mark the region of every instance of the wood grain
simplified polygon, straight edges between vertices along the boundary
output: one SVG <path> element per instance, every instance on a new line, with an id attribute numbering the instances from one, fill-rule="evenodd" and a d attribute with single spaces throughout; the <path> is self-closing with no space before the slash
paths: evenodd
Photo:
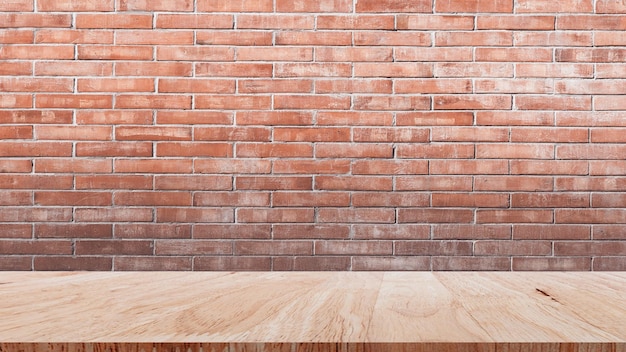
<path id="1" fill-rule="evenodd" d="M 42 351 L 51 349 L 66 351 L 391 351 L 546 352 L 626 352 L 626 273 L 556 272 L 529 273 L 455 272 L 267 272 L 260 273 L 166 272 L 0 272 L 0 351 Z"/>

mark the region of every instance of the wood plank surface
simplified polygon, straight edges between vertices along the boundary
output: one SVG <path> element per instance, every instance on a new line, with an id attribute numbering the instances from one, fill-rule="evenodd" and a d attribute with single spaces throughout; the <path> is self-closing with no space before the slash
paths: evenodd
<path id="1" fill-rule="evenodd" d="M 161 272 L 0 272 L 0 351 L 41 351 L 50 349 L 68 351 L 339 351 L 461 351 L 626 352 L 626 272 L 543 272 L 539 273 L 445 272 Z"/>

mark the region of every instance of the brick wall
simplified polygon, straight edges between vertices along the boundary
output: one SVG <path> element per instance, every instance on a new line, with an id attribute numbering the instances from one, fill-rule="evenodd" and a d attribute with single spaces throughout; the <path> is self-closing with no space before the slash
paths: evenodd
<path id="1" fill-rule="evenodd" d="M 626 1 L 620 0 L 33 0 L 1 0 L 0 13 L 0 270 L 626 270 Z"/>

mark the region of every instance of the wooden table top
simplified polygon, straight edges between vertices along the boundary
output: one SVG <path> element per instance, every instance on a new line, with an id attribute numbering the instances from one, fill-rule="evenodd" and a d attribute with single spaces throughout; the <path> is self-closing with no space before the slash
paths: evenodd
<path id="1" fill-rule="evenodd" d="M 626 351 L 626 272 L 545 272 L 537 273 L 503 272 L 236 272 L 2 272 L 0 276 L 0 343 L 7 343 L 131 343 L 295 343 L 556 343 L 616 343 Z"/>

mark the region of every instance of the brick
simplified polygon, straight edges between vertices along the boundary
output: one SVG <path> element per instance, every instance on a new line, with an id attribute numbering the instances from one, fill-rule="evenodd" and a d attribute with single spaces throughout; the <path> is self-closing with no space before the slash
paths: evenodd
<path id="1" fill-rule="evenodd" d="M 348 109 L 350 106 L 350 96 L 317 95 L 278 95 L 274 97 L 274 109 L 324 109 L 331 110 Z"/>
<path id="2" fill-rule="evenodd" d="M 272 257 L 258 257 L 254 256 L 248 257 L 220 256 L 218 257 L 194 257 L 194 269 L 197 270 L 222 271 L 269 271 L 272 267 Z"/>
<path id="3" fill-rule="evenodd" d="M 275 127 L 273 133 L 273 141 L 300 142 L 348 142 L 351 138 L 350 128 L 301 128 Z"/>
<path id="4" fill-rule="evenodd" d="M 152 59 L 153 53 L 153 49 L 147 46 L 129 45 L 120 46 L 94 45 L 82 45 L 78 47 L 78 59 L 83 60 L 143 60 L 148 61 Z"/>
<path id="5" fill-rule="evenodd" d="M 95 62 L 85 62 L 71 61 L 67 62 L 47 61 L 35 62 L 35 75 L 40 76 L 111 76 L 113 71 L 113 66 L 111 63 Z"/>
<path id="6" fill-rule="evenodd" d="M 194 194 L 193 203 L 194 206 L 217 206 L 215 207 L 224 206 L 233 206 L 252 207 L 257 206 L 262 207 L 266 207 L 270 205 L 270 193 L 266 192 L 199 192 Z"/>
<path id="7" fill-rule="evenodd" d="M 476 48 L 475 53 L 475 60 L 479 61 L 494 62 L 492 61 L 511 62 L 551 62 L 553 59 L 553 52 L 551 48 Z"/>
<path id="8" fill-rule="evenodd" d="M 203 12 L 272 12 L 273 8 L 272 0 L 236 0 L 228 1 L 220 0 L 216 1 L 210 0 L 202 0 L 197 3 L 198 11 Z"/>
<path id="9" fill-rule="evenodd" d="M 321 111 L 316 113 L 317 121 L 317 125 L 346 125 L 359 126 L 363 125 L 368 126 L 391 126 L 393 119 L 393 115 L 388 112 L 367 112 L 361 111 L 357 112 L 353 111 L 342 111 L 338 112 L 326 111 Z"/>
<path id="10" fill-rule="evenodd" d="M 478 93 L 509 93 L 522 94 L 526 93 L 533 94 L 543 93 L 545 94 L 554 92 L 554 83 L 552 80 L 540 79 L 527 79 L 523 80 L 515 79 L 486 79 L 475 81 L 474 91 Z"/>
<path id="11" fill-rule="evenodd" d="M 539 143 L 543 142 L 552 143 L 586 143 L 589 139 L 589 133 L 587 129 L 573 128 L 565 128 L 561 127 L 557 128 L 550 128 L 536 127 L 534 128 L 512 128 L 510 136 L 512 142 L 534 142 Z"/>
<path id="12" fill-rule="evenodd" d="M 113 238 L 113 226 L 110 224 L 79 224 L 75 223 L 69 224 L 64 224 L 60 223 L 54 224 L 35 224 L 34 233 L 35 238 Z"/>
<path id="13" fill-rule="evenodd" d="M 527 77 L 564 78 L 589 78 L 593 77 L 593 67 L 588 64 L 570 64 L 562 63 L 554 64 L 532 63 L 528 64 L 524 63 L 516 64 L 516 72 L 517 76 L 527 78 Z"/>
<path id="14" fill-rule="evenodd" d="M 502 240 L 511 239 L 511 225 L 490 225 L 458 224 L 442 224 L 440 225 L 434 225 L 432 237 L 434 239 L 461 240 L 470 240 L 481 239 L 486 240 L 491 239 L 495 240 L 497 239 Z"/>
<path id="15" fill-rule="evenodd" d="M 618 257 L 597 257 L 593 258 L 593 271 L 623 271 L 626 266 L 626 261 L 622 255 Z"/>
<path id="16" fill-rule="evenodd" d="M 266 63 L 196 63 L 196 75 L 199 77 L 205 76 L 220 77 L 272 77 L 273 65 Z M 293 78 L 298 75 L 292 75 Z"/>
<path id="17" fill-rule="evenodd" d="M 273 258 L 273 270 L 282 271 L 290 270 L 295 271 L 348 271 L 351 267 L 351 261 L 349 257 L 338 257 L 316 256 L 300 257 L 279 257 Z"/>
<path id="18" fill-rule="evenodd" d="M 191 63 L 174 62 L 124 62 L 123 64 L 115 66 L 115 76 L 171 76 L 180 77 L 191 76 L 192 74 L 193 67 Z"/>
<path id="19" fill-rule="evenodd" d="M 472 84 L 471 80 L 463 79 L 418 79 L 404 80 L 398 79 L 394 81 L 394 89 L 396 93 L 408 93 L 412 94 L 419 93 L 425 94 L 466 93 L 470 93 L 472 90 Z"/>
<path id="20" fill-rule="evenodd" d="M 198 239 L 269 239 L 271 235 L 271 229 L 270 225 L 260 224 L 195 224 L 193 227 L 193 238 Z"/>
<path id="21" fill-rule="evenodd" d="M 32 265 L 32 261 L 33 261 L 31 256 L 15 256 L 11 255 L 6 257 L 0 256 L 0 269 L 8 271 L 29 271 L 33 270 Z"/>
<path id="22" fill-rule="evenodd" d="M 15 207 L 3 207 L 3 211 L 0 215 L 0 222 L 69 222 L 72 218 L 72 209 L 67 207 L 66 208 L 58 207 L 39 207 L 35 208 Z M 50 252 L 54 253 L 54 251 L 50 251 Z"/>
<path id="23" fill-rule="evenodd" d="M 206 176 L 202 175 L 184 176 L 177 176 L 159 175 L 155 177 L 155 189 L 160 190 L 196 190 L 200 191 L 217 190 L 232 190 L 232 177 L 228 176 Z"/>
<path id="24" fill-rule="evenodd" d="M 506 142 L 509 138 L 509 130 L 504 128 L 484 128 L 479 129 L 475 128 L 459 127 L 433 127 L 431 139 L 434 142 L 440 142 L 444 141 L 451 142 L 455 141 L 466 142 L 477 142 L 481 141 L 500 142 Z"/>
<path id="25" fill-rule="evenodd" d="M 158 94 L 150 95 L 130 94 L 128 95 L 120 95 L 116 97 L 115 108 L 124 109 L 182 109 L 191 109 L 191 96 L 182 95 L 178 96 L 172 95 L 160 95 Z"/>
<path id="26" fill-rule="evenodd" d="M 355 77 L 395 77 L 399 78 L 416 77 L 432 77 L 433 75 L 432 67 L 430 64 L 420 63 L 355 63 L 354 66 Z"/>
<path id="27" fill-rule="evenodd" d="M 0 173 L 29 173 L 33 171 L 33 163 L 31 160 L 27 160 L 15 159 L 11 158 L 9 159 L 0 159 Z"/>
<path id="28" fill-rule="evenodd" d="M 315 190 L 344 190 L 348 191 L 361 190 L 392 190 L 393 185 L 391 177 L 361 176 L 317 176 L 315 179 Z"/>
<path id="29" fill-rule="evenodd" d="M 31 94 L 5 94 L 0 97 L 0 108 L 32 108 L 33 106 L 32 101 L 33 103 L 33 98 Z M 13 115 L 13 112 L 7 113 Z"/>
<path id="30" fill-rule="evenodd" d="M 275 76 L 278 77 L 288 78 L 293 77 L 351 77 L 351 65 L 343 63 L 277 63 L 275 66 Z"/>
<path id="31" fill-rule="evenodd" d="M 156 56 L 157 60 L 162 61 L 234 61 L 234 49 L 225 47 L 193 46 L 185 46 L 163 45 L 157 47 Z M 180 44 L 192 44 L 191 36 L 189 40 L 181 41 L 180 39 L 174 38 L 172 41 L 180 42 Z M 183 34 L 188 32 L 179 32 Z M 193 34 L 190 31 L 189 34 Z"/>
<path id="32" fill-rule="evenodd" d="M 594 37 L 594 44 L 597 46 L 622 46 L 626 45 L 626 37 L 623 31 L 603 31 L 601 32 L 597 32 Z"/>
<path id="33" fill-rule="evenodd" d="M 480 224 L 483 223 L 531 223 L 535 224 L 542 223 L 553 223 L 553 212 L 550 210 L 532 210 L 503 209 L 499 210 L 476 210 L 476 222 Z"/>
<path id="34" fill-rule="evenodd" d="M 271 45 L 273 40 L 271 32 L 249 31 L 240 30 L 234 31 L 218 31 L 213 30 L 209 31 L 196 31 L 196 44 L 201 45 L 222 45 L 257 46 L 266 46 Z"/>
<path id="35" fill-rule="evenodd" d="M 291 32 L 282 32 L 276 33 L 275 40 L 275 45 L 305 45 L 344 46 L 352 44 L 352 34 L 348 32 L 327 31 L 301 32 L 289 31 Z M 238 53 L 238 59 L 245 60 L 240 58 Z"/>
<path id="36" fill-rule="evenodd" d="M 317 221 L 321 223 L 395 223 L 395 213 L 393 209 L 367 208 L 349 209 L 351 208 L 324 208 L 318 210 Z"/>
<path id="37" fill-rule="evenodd" d="M 141 156 L 148 157 L 152 156 L 152 144 L 148 142 L 139 143 L 133 142 L 80 142 L 76 144 L 76 156 L 83 157 L 90 157 L 97 156 L 101 157 L 106 156 L 114 157 L 127 156 L 127 157 L 134 156 Z"/>
<path id="38" fill-rule="evenodd" d="M 0 64 L 0 75 L 7 76 L 12 76 L 10 75 L 19 76 L 28 76 L 32 75 L 32 65 L 28 62 L 4 62 Z M 0 44 L 2 41 L 0 38 Z"/>
<path id="39" fill-rule="evenodd" d="M 153 159 L 116 159 L 114 163 L 115 172 L 120 173 L 189 173 L 192 169 L 193 161 L 188 159 L 169 159 L 165 160 Z"/>
<path id="40" fill-rule="evenodd" d="M 401 158 L 439 159 L 447 158 L 456 159 L 465 159 L 474 157 L 474 146 L 469 144 L 403 144 L 398 146 L 397 145 L 396 157 Z"/>
<path id="41" fill-rule="evenodd" d="M 273 240 L 271 241 L 236 241 L 234 244 L 234 253 L 238 255 L 313 255 L 313 244 L 309 241 L 285 241 Z"/>
<path id="42" fill-rule="evenodd" d="M 245 159 L 241 160 L 233 159 L 212 159 L 210 160 L 195 160 L 194 165 L 195 172 L 199 173 L 236 174 L 266 174 L 271 172 L 271 161 L 267 160 L 251 159 Z"/>
<path id="43" fill-rule="evenodd" d="M 556 112 L 556 126 L 579 126 L 602 127 L 625 127 L 626 123 L 623 121 L 617 118 L 620 113 L 607 111 L 601 112 Z"/>
<path id="44" fill-rule="evenodd" d="M 76 176 L 75 187 L 77 190 L 88 189 L 86 190 L 101 189 L 130 189 L 128 190 L 152 189 L 153 185 L 153 181 L 151 176 L 131 175 L 86 175 L 84 176 L 80 175 Z"/>
<path id="45" fill-rule="evenodd" d="M 558 146 L 556 150 L 556 155 L 558 159 L 568 159 L 572 160 L 581 159 L 621 159 L 625 151 L 623 145 L 615 144 L 573 144 L 571 145 L 566 145 Z"/>
<path id="46" fill-rule="evenodd" d="M 116 13 L 82 14 L 78 14 L 76 14 L 75 27 L 79 29 L 151 29 L 153 25 L 153 14 L 134 14 Z"/>
<path id="47" fill-rule="evenodd" d="M 623 101 L 622 96 L 616 96 L 610 95 L 612 96 L 594 96 L 593 99 L 594 108 L 597 110 L 624 110 L 626 106 L 626 103 Z"/>
<path id="48" fill-rule="evenodd" d="M 89 271 L 110 271 L 113 267 L 111 258 L 96 256 L 88 256 L 90 257 L 82 256 L 78 257 L 68 256 L 36 256 L 33 261 L 33 269 L 39 271 L 74 271 L 78 270 Z"/>
<path id="49" fill-rule="evenodd" d="M 352 269 L 354 271 L 401 271 L 430 270 L 430 258 L 426 257 L 366 257 L 361 256 L 353 258 Z"/>
<path id="50" fill-rule="evenodd" d="M 237 190 L 312 190 L 312 177 L 295 177 L 297 176 L 289 177 L 283 176 L 279 177 L 259 176 L 237 176 L 235 180 L 235 186 Z"/>
<path id="51" fill-rule="evenodd" d="M 55 240 L 26 241 L 22 240 L 2 240 L 0 243 L 0 254 L 9 254 L 18 255 L 31 254 L 29 255 L 38 254 L 72 254 L 72 245 L 71 241 Z"/>
<path id="52" fill-rule="evenodd" d="M 450 15 L 421 14 L 413 15 L 400 14 L 396 16 L 397 18 L 397 29 L 400 30 L 474 30 L 474 16 Z"/>
<path id="53" fill-rule="evenodd" d="M 71 79 L 63 78 L 26 78 L 22 77 L 18 78 L 6 77 L 8 78 L 0 78 L 0 89 L 4 92 L 73 92 L 73 83 Z"/>
<path id="54" fill-rule="evenodd" d="M 139 140 L 137 141 L 146 140 L 191 140 L 192 136 L 192 131 L 190 128 L 182 127 L 146 127 L 124 126 L 116 127 L 115 134 L 115 140 L 121 141 L 126 140 Z"/>
<path id="55" fill-rule="evenodd" d="M 70 142 L 24 142 L 26 141 L 18 142 L 8 142 L 0 142 L 0 157 L 8 156 L 9 157 L 68 157 L 72 156 L 72 148 Z"/>
<path id="56" fill-rule="evenodd" d="M 0 13 L 0 28 L 71 28 L 72 16 L 69 14 L 57 14 L 35 13 L 17 13 L 13 14 L 9 13 Z"/>
<path id="57" fill-rule="evenodd" d="M 77 88 L 77 92 L 154 92 L 155 90 L 154 80 L 146 79 L 130 79 L 126 78 L 120 79 L 112 78 L 110 79 L 78 79 Z"/>
<path id="58" fill-rule="evenodd" d="M 580 13 L 589 13 L 593 12 L 593 0 L 569 0 L 557 2 L 546 0 L 518 0 L 515 5 L 515 13 L 566 13 L 571 12 Z"/>
<path id="59" fill-rule="evenodd" d="M 393 154 L 393 150 L 390 144 L 357 144 L 359 145 L 336 143 L 324 143 L 322 144 L 318 144 L 315 151 L 315 156 L 318 158 L 390 158 Z"/>
<path id="60" fill-rule="evenodd" d="M 171 224 L 146 224 L 142 223 L 140 224 L 115 224 L 114 230 L 115 230 L 115 238 L 128 239 L 187 239 L 191 238 L 191 225 Z"/>
<path id="61" fill-rule="evenodd" d="M 509 206 L 509 197 L 507 194 L 491 193 L 432 193 L 432 206 L 437 207 L 460 207 L 483 208 L 498 207 L 500 208 Z"/>
<path id="62" fill-rule="evenodd" d="M 156 215 L 156 222 L 161 223 L 221 223 L 232 223 L 234 220 L 233 210 L 226 208 L 201 208 L 197 207 L 191 208 L 178 207 L 176 208 L 157 208 Z"/>
<path id="63" fill-rule="evenodd" d="M 565 257 L 551 257 L 547 258 L 543 257 L 514 257 L 512 263 L 512 269 L 515 271 L 589 271 L 591 268 L 591 259 L 582 257 L 571 258 Z"/>
<path id="64" fill-rule="evenodd" d="M 7 12 L 19 12 L 32 11 L 34 10 L 33 1 L 31 0 L 13 0 L 9 1 L 6 1 L 0 4 L 0 11 Z"/>
<path id="65" fill-rule="evenodd" d="M 399 193 L 383 192 L 360 192 L 358 193 L 353 193 L 352 198 L 352 206 L 357 207 L 424 207 L 430 205 L 430 198 L 427 193 L 413 192 L 403 192 Z"/>
<path id="66" fill-rule="evenodd" d="M 511 13 L 513 12 L 513 0 L 507 0 L 495 2 L 487 0 L 445 0 L 441 1 L 437 1 L 435 5 L 435 12 L 453 12 L 451 13 L 476 12 Z"/>
<path id="67" fill-rule="evenodd" d="M 596 13 L 606 13 L 610 14 L 617 13 L 626 13 L 626 4 L 622 2 L 610 0 L 597 0 L 595 3 L 596 9 L 595 7 Z"/>
<path id="68" fill-rule="evenodd" d="M 6 126 L 4 127 L 0 127 L 0 139 L 33 139 L 33 128 L 30 126 Z"/>
<path id="69" fill-rule="evenodd" d="M 591 206 L 595 208 L 614 208 L 625 207 L 626 203 L 626 199 L 623 194 L 602 194 L 594 193 L 592 196 Z"/>
<path id="70" fill-rule="evenodd" d="M 476 29 L 481 30 L 554 30 L 555 28 L 556 16 L 477 16 Z"/>
<path id="71" fill-rule="evenodd" d="M 162 31 L 164 32 L 154 31 L 149 34 L 151 35 L 146 35 L 145 31 L 131 31 L 116 32 L 116 44 L 123 45 L 163 45 L 186 44 L 194 44 L 193 31 Z M 168 60 L 171 56 L 168 55 L 170 47 L 166 48 L 160 47 L 157 50 L 157 60 Z M 180 46 L 181 47 L 171 46 L 172 49 L 180 53 L 181 57 L 184 55 L 185 59 L 190 54 L 187 48 Z M 191 53 L 192 55 L 196 53 Z"/>
<path id="72" fill-rule="evenodd" d="M 90 173 L 94 174 L 101 173 L 108 173 L 112 172 L 112 162 L 109 160 L 99 160 L 75 158 L 68 159 L 64 158 L 52 158 L 48 159 L 44 158 L 36 159 L 35 168 L 35 172 L 40 173 L 71 173 L 75 174 L 86 173 Z"/>
<path id="73" fill-rule="evenodd" d="M 152 209 L 148 208 L 103 208 L 80 208 L 75 210 L 74 221 L 79 222 L 149 222 L 153 220 Z"/>
<path id="74" fill-rule="evenodd" d="M 81 0 L 37 0 L 37 11 L 44 12 L 105 12 L 114 11 L 115 4 L 113 0 L 93 0 L 89 1 Z"/>
<path id="75" fill-rule="evenodd" d="M 68 30 L 64 29 L 58 30 L 51 30 L 41 29 L 36 32 L 34 40 L 35 43 L 56 43 L 63 44 L 67 43 L 84 44 L 113 44 L 114 40 L 114 35 L 112 31 L 88 30 Z"/>
<path id="76" fill-rule="evenodd" d="M 51 206 L 112 206 L 112 196 L 110 192 L 94 192 L 72 191 L 38 191 L 34 193 L 34 205 Z"/>
<path id="77" fill-rule="evenodd" d="M 390 255 L 393 251 L 393 242 L 389 241 L 362 241 L 352 240 L 348 241 L 331 240 L 327 241 L 315 241 L 315 254 L 324 255 Z"/>
<path id="78" fill-rule="evenodd" d="M 233 146 L 229 143 L 214 143 L 192 142 L 162 142 L 164 143 L 157 143 L 156 156 L 161 157 L 165 156 L 169 157 L 233 157 Z"/>
<path id="79" fill-rule="evenodd" d="M 599 15 L 569 15 L 565 16 L 558 16 L 556 24 L 557 24 L 556 29 L 563 30 L 583 30 L 591 28 L 595 30 L 622 30 L 626 29 L 626 20 L 623 16 Z"/>
<path id="80" fill-rule="evenodd" d="M 542 225 L 531 224 L 527 225 L 513 225 L 513 239 L 518 240 L 579 240 L 590 239 L 590 225 Z"/>
<path id="81" fill-rule="evenodd" d="M 234 20 L 232 15 L 200 14 L 158 14 L 156 20 L 156 28 L 177 29 L 232 29 L 233 27 Z M 180 43 L 172 42 L 172 44 L 182 44 Z"/>
<path id="82" fill-rule="evenodd" d="M 299 208 L 295 209 L 289 208 L 238 208 L 236 219 L 238 223 L 313 223 L 315 214 L 313 208 Z"/>
<path id="83" fill-rule="evenodd" d="M 359 160 L 352 163 L 352 173 L 355 175 L 385 175 L 389 174 L 398 175 L 408 174 L 412 175 L 419 174 L 428 174 L 428 162 L 424 160 Z"/>
<path id="84" fill-rule="evenodd" d="M 511 170 L 511 174 L 526 175 L 587 175 L 589 168 L 587 161 L 570 161 L 560 160 L 556 161 L 544 160 L 511 160 L 510 164 Z"/>
<path id="85" fill-rule="evenodd" d="M 429 161 L 429 173 L 432 175 L 496 175 L 508 174 L 509 165 L 507 161 L 503 160 L 490 160 L 480 159 L 478 160 L 433 160 Z"/>
<path id="86" fill-rule="evenodd" d="M 192 268 L 192 257 L 147 257 L 123 256 L 123 257 L 114 257 L 114 266 L 116 270 L 121 271 L 190 271 Z"/>
<path id="87" fill-rule="evenodd" d="M 439 32 L 435 33 L 435 45 L 438 46 L 513 46 L 513 37 L 511 32 L 505 31 L 482 32 L 472 31 L 457 31 L 453 32 Z"/>
<path id="88" fill-rule="evenodd" d="M 426 225 L 404 224 L 353 224 L 354 237 L 355 239 L 368 240 L 374 239 L 395 240 L 407 240 L 428 239 L 430 236 L 430 226 Z"/>
<path id="89" fill-rule="evenodd" d="M 232 124 L 233 120 L 233 113 L 206 111 L 192 111 L 180 110 L 178 111 L 158 111 L 156 118 L 157 124 L 197 124 L 210 125 L 219 124 L 217 125 L 226 124 Z"/>
<path id="90" fill-rule="evenodd" d="M 74 53 L 73 46 L 69 45 L 12 45 L 8 46 L 4 46 L 0 52 L 0 59 L 5 60 L 70 60 L 74 59 Z"/>
<path id="91" fill-rule="evenodd" d="M 192 197 L 190 192 L 135 192 L 121 191 L 115 193 L 113 196 L 113 201 L 116 206 L 188 206 L 192 205 Z"/>
<path id="92" fill-rule="evenodd" d="M 357 30 L 370 30 L 374 29 L 381 30 L 390 30 L 395 28 L 395 21 L 394 16 L 388 15 L 325 15 L 321 14 L 317 16 L 317 29 L 334 29 Z"/>
<path id="93" fill-rule="evenodd" d="M 237 83 L 237 89 L 239 93 L 310 93 L 313 89 L 313 80 L 285 79 L 255 79 L 253 80 L 239 80 Z M 272 111 L 267 111 L 251 112 L 243 111 L 238 114 L 243 116 L 255 114 L 260 115 L 271 115 Z M 233 91 L 229 93 L 235 93 Z"/>
<path id="94" fill-rule="evenodd" d="M 473 211 L 468 209 L 449 209 L 427 208 L 410 208 L 406 209 L 398 209 L 398 223 L 468 223 L 473 222 L 474 217 Z"/>
<path id="95" fill-rule="evenodd" d="M 401 255 L 422 256 L 445 255 L 471 255 L 473 251 L 472 246 L 472 242 L 466 241 L 397 241 L 395 244 L 395 249 L 394 254 Z"/>
<path id="96" fill-rule="evenodd" d="M 443 62 L 443 63 L 434 63 L 434 77 L 513 77 L 513 65 L 509 63 L 465 63 Z"/>
<path id="97" fill-rule="evenodd" d="M 472 125 L 474 118 L 472 112 L 434 112 L 415 112 L 405 113 L 401 112 L 397 113 L 396 124 L 400 126 L 451 126 Z"/>
<path id="98" fill-rule="evenodd" d="M 626 49 L 616 48 L 609 48 L 599 47 L 597 48 L 571 48 L 555 49 L 555 58 L 557 62 L 571 62 L 604 63 L 626 62 Z"/>
<path id="99" fill-rule="evenodd" d="M 387 32 L 375 31 L 360 31 L 354 33 L 354 44 L 358 46 L 387 46 L 391 45 L 396 46 L 431 46 L 432 42 L 431 36 L 427 33 L 422 32 L 402 31 L 391 31 Z"/>
<path id="100" fill-rule="evenodd" d="M 457 176 L 401 176 L 396 178 L 396 190 L 399 191 L 472 191 L 472 181 L 471 177 Z"/>
<path id="101" fill-rule="evenodd" d="M 174 11 L 178 12 L 183 11 L 193 11 L 193 0 L 118 0 L 118 11 Z"/>
<path id="102" fill-rule="evenodd" d="M 81 94 L 38 94 L 35 99 L 35 108 L 63 108 L 86 109 L 108 109 L 112 108 L 113 100 L 111 95 Z"/>
<path id="103" fill-rule="evenodd" d="M 273 169 L 275 174 L 344 174 L 349 172 L 350 168 L 350 162 L 347 160 L 275 160 L 273 163 Z"/>
<path id="104" fill-rule="evenodd" d="M 280 14 L 276 15 L 260 15 L 256 14 L 246 15 L 241 14 L 237 16 L 237 29 L 268 29 L 295 30 L 314 29 L 315 20 L 313 16 L 309 15 L 284 15 Z"/>
<path id="105" fill-rule="evenodd" d="M 420 110 L 428 110 L 430 107 L 430 97 L 414 96 L 388 96 L 384 97 L 376 96 L 369 96 L 365 95 L 363 96 L 355 96 L 353 100 L 353 108 L 357 110 L 395 110 L 399 111 Z"/>
<path id="106" fill-rule="evenodd" d="M 554 125 L 554 113 L 537 111 L 530 112 L 524 111 L 508 111 L 504 112 L 500 111 L 478 111 L 476 114 L 476 124 L 486 126 L 549 126 Z"/>
<path id="107" fill-rule="evenodd" d="M 476 256 L 506 256 L 510 255 L 515 256 L 539 256 L 552 254 L 552 243 L 549 241 L 476 241 L 474 249 Z"/>
<path id="108" fill-rule="evenodd" d="M 374 47 L 318 47 L 315 52 L 315 60 L 319 62 L 388 62 L 392 61 L 392 48 Z"/>
<path id="109" fill-rule="evenodd" d="M 152 241 L 130 240 L 94 240 L 91 239 L 87 240 L 78 240 L 75 244 L 75 254 L 80 256 L 85 255 L 149 255 L 153 254 L 153 245 Z"/>
<path id="110" fill-rule="evenodd" d="M 176 256 L 193 255 L 225 255 L 232 254 L 233 250 L 233 246 L 231 242 L 225 241 L 197 240 L 190 241 L 188 240 L 157 240 L 155 244 L 155 255 L 172 255 Z"/>
<path id="111" fill-rule="evenodd" d="M 592 238 L 595 240 L 622 240 L 626 239 L 626 232 L 624 227 L 620 225 L 612 225 L 594 225 L 592 229 Z M 589 239 L 589 236 L 588 236 L 582 239 Z M 575 237 L 570 239 L 576 239 Z M 583 224 L 579 226 L 584 226 Z"/>
<path id="112" fill-rule="evenodd" d="M 586 224 L 590 223 L 607 224 L 613 224 L 624 223 L 626 220 L 626 214 L 623 209 L 557 209 L 555 212 L 555 221 L 559 224 Z"/>
<path id="113" fill-rule="evenodd" d="M 622 191 L 626 190 L 626 179 L 622 177 L 595 177 L 591 178 L 587 177 L 560 177 L 556 178 L 555 186 L 555 190 L 560 191 Z"/>
<path id="114" fill-rule="evenodd" d="M 270 129 L 262 127 L 211 127 L 209 128 L 195 128 L 194 133 L 194 140 L 225 141 L 270 141 L 271 133 Z"/>
<path id="115" fill-rule="evenodd" d="M 593 38 L 591 33 L 581 32 L 535 32 L 525 31 L 523 32 L 515 32 L 513 35 L 515 46 L 592 46 Z M 546 64 L 550 66 L 554 64 Z"/>
<path id="116" fill-rule="evenodd" d="M 8 206 L 29 205 L 33 205 L 33 193 L 30 191 L 6 191 L 2 190 L 4 191 L 0 191 L 0 206 Z"/>
<path id="117" fill-rule="evenodd" d="M 4 223 L 2 226 L 2 239 L 31 239 L 32 237 L 33 230 L 32 228 L 33 226 L 29 224 L 13 224 Z"/>
<path id="118" fill-rule="evenodd" d="M 349 225 L 327 225 L 291 224 L 287 225 L 281 224 L 276 224 L 272 226 L 272 237 L 275 239 L 347 239 L 349 235 L 350 231 Z"/>
<path id="119" fill-rule="evenodd" d="M 464 110 L 468 109 L 485 110 L 507 110 L 512 108 L 512 100 L 510 96 L 506 95 L 481 95 L 479 96 L 475 95 L 471 96 L 459 95 L 442 95 L 433 97 L 434 104 L 434 108 L 440 110 Z M 521 99 L 524 97 L 517 97 L 517 99 Z"/>
<path id="120" fill-rule="evenodd" d="M 494 159 L 553 159 L 554 155 L 554 146 L 547 144 L 526 144 L 518 143 L 516 144 L 480 144 L 476 145 L 476 155 L 479 158 Z"/>
<path id="121" fill-rule="evenodd" d="M 536 207 L 543 208 L 561 208 L 566 207 L 570 208 L 585 207 L 590 207 L 590 199 L 589 194 L 580 194 L 544 193 L 516 193 L 511 195 L 511 207 L 516 208 L 532 208 Z"/>
<path id="122" fill-rule="evenodd" d="M 349 0 L 322 0 L 315 2 L 311 2 L 304 0 L 276 0 L 276 12 L 281 12 L 352 12 L 352 2 Z"/>
<path id="123" fill-rule="evenodd" d="M 477 176 L 475 179 L 475 190 L 480 191 L 531 191 L 535 192 L 540 191 L 553 191 L 553 177 L 529 176 Z"/>
<path id="124" fill-rule="evenodd" d="M 622 175 L 626 174 L 623 170 L 626 170 L 626 161 L 620 160 L 604 160 L 600 161 L 589 161 L 589 175 L 595 176 L 610 175 Z M 587 173 L 583 174 L 587 176 Z"/>
<path id="125" fill-rule="evenodd" d="M 316 81 L 315 86 L 316 92 L 324 94 L 327 93 L 386 93 L 390 94 L 392 91 L 392 81 L 385 79 L 354 79 L 346 80 L 341 79 L 337 80 L 326 80 Z"/>

